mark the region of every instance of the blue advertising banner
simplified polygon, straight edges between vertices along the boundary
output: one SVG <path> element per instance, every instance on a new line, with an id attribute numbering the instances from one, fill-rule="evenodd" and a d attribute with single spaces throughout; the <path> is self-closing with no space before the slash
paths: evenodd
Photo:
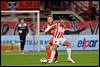
<path id="1" fill-rule="evenodd" d="M 72 50 L 99 50 L 99 35 L 65 35 L 64 38 L 70 42 L 71 42 L 71 43 L 74 47 L 73 46 Z M 36 40 L 35 36 L 28 36 L 26 37 L 26 41 L 25 45 L 24 50 L 37 50 L 38 47 L 37 46 Z M 20 36 L 1 36 L 1 44 L 18 44 L 20 42 L 19 37 Z M 40 36 L 40 42 L 39 46 L 40 50 L 45 50 L 45 46 L 47 42 L 52 36 L 50 35 L 44 35 Z M 58 49 L 59 50 L 66 50 L 66 47 L 65 47 L 61 45 L 60 45 Z"/>

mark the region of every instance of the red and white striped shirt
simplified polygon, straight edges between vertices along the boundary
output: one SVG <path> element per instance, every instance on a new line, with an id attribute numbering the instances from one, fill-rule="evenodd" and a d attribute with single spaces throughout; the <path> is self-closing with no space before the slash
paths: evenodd
<path id="1" fill-rule="evenodd" d="M 47 26 L 52 26 L 52 28 L 53 29 L 49 30 L 49 34 L 52 34 L 53 36 L 54 31 L 53 33 L 54 29 L 55 27 L 56 29 L 56 26 L 57 22 L 53 22 L 51 23 L 50 23 L 46 26 L 49 27 Z"/>
<path id="2" fill-rule="evenodd" d="M 64 26 L 59 22 L 56 23 L 56 24 L 51 27 L 54 27 L 55 29 L 51 31 L 53 33 L 53 37 L 56 38 L 63 38 L 64 36 Z"/>

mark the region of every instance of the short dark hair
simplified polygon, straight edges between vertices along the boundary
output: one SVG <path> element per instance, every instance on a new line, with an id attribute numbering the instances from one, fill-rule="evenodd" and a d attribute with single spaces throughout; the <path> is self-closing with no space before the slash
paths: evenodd
<path id="1" fill-rule="evenodd" d="M 20 18 L 19 21 L 20 22 L 22 20 L 24 20 L 24 18 Z"/>
<path id="2" fill-rule="evenodd" d="M 49 15 L 46 17 L 53 17 L 53 15 Z"/>

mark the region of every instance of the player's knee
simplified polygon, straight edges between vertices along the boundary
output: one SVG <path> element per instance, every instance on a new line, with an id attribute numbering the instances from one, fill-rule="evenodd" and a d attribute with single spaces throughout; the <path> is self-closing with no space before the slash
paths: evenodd
<path id="1" fill-rule="evenodd" d="M 56 51 L 59 46 L 55 44 L 54 46 L 53 44 L 53 50 L 55 50 Z"/>
<path id="2" fill-rule="evenodd" d="M 45 47 L 46 48 L 50 48 L 50 45 L 47 44 Z"/>
<path id="3" fill-rule="evenodd" d="M 64 46 L 70 47 L 71 45 L 71 43 L 67 41 L 65 41 L 64 44 Z"/>

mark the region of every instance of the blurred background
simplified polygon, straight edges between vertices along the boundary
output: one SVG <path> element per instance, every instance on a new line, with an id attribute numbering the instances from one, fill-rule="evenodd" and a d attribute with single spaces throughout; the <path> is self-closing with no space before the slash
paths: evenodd
<path id="1" fill-rule="evenodd" d="M 59 63 L 45 64 L 44 66 L 48 65 L 49 66 L 53 66 L 51 65 L 58 66 L 75 66 L 87 66 L 85 65 L 92 66 L 99 66 L 99 1 L 92 0 L 88 1 L 79 1 L 57 0 L 22 0 L 18 1 L 6 0 L 0 2 L 1 4 L 1 65 L 3 66 L 8 65 L 6 66 L 13 65 L 23 65 L 28 66 L 26 65 L 33 66 L 39 66 L 44 65 L 40 63 L 40 58 L 45 57 L 47 57 L 45 50 L 45 47 L 48 41 L 52 36 L 52 35 L 47 34 L 43 34 L 43 33 L 46 28 L 47 22 L 47 18 L 46 18 L 49 14 L 53 15 L 54 21 L 55 22 L 59 22 L 61 18 L 62 19 L 65 19 L 66 25 L 65 23 L 66 28 L 65 29 L 64 38 L 69 41 L 73 45 L 72 52 L 72 56 L 76 63 L 75 64 L 71 64 L 67 62 L 66 61 L 66 49 L 65 47 L 60 45 L 58 49 L 57 48 L 61 62 Z M 18 33 L 16 30 L 16 27 L 19 21 L 18 20 L 22 18 L 24 18 L 26 23 L 28 24 L 28 28 L 29 32 L 26 38 L 24 49 L 25 54 L 21 54 L 20 45 L 19 47 L 20 39 Z"/>
<path id="2" fill-rule="evenodd" d="M 58 18 L 65 18 L 66 24 L 66 30 L 65 37 L 70 40 L 74 39 L 73 40 L 72 43 L 75 43 L 75 50 L 79 49 L 83 49 L 83 47 L 84 43 L 80 45 L 78 43 L 80 41 L 84 42 L 85 40 L 87 41 L 88 39 L 93 47 L 92 40 L 94 44 L 94 42 L 96 42 L 95 47 L 91 48 L 87 48 L 90 49 L 99 49 L 99 43 L 98 39 L 99 33 L 99 1 L 77 1 L 59 0 L 53 0 L 55 1 L 47 0 L 40 0 L 36 1 L 32 0 L 34 1 L 1 1 L 1 34 L 1 44 L 17 44 L 19 42 L 18 33 L 16 31 L 16 26 L 18 22 L 18 19 L 23 18 L 24 18 L 29 27 L 29 33 L 30 37 L 27 37 L 26 45 L 27 44 L 32 46 L 24 49 L 33 50 L 34 50 L 34 44 L 38 44 L 37 43 L 33 41 L 37 40 L 36 36 L 35 38 L 35 35 L 38 35 L 38 39 L 39 45 L 40 50 L 44 50 L 45 49 L 44 47 L 47 41 L 51 36 L 52 35 L 44 35 L 43 32 L 45 30 L 47 23 L 46 16 L 50 14 L 52 14 L 55 22 L 59 22 L 60 19 Z M 37 11 L 35 10 L 39 11 L 39 17 L 37 12 L 30 12 L 22 13 L 19 11 Z M 20 12 L 15 12 L 13 13 L 11 11 L 18 11 Z M 4 11 L 8 11 L 10 12 L 2 12 Z M 38 22 L 39 19 L 39 24 Z M 79 45 L 79 47 L 77 46 Z M 62 49 L 61 47 L 60 49 Z M 67 36 L 68 35 L 70 36 Z M 76 40 L 78 41 L 75 41 Z"/>

